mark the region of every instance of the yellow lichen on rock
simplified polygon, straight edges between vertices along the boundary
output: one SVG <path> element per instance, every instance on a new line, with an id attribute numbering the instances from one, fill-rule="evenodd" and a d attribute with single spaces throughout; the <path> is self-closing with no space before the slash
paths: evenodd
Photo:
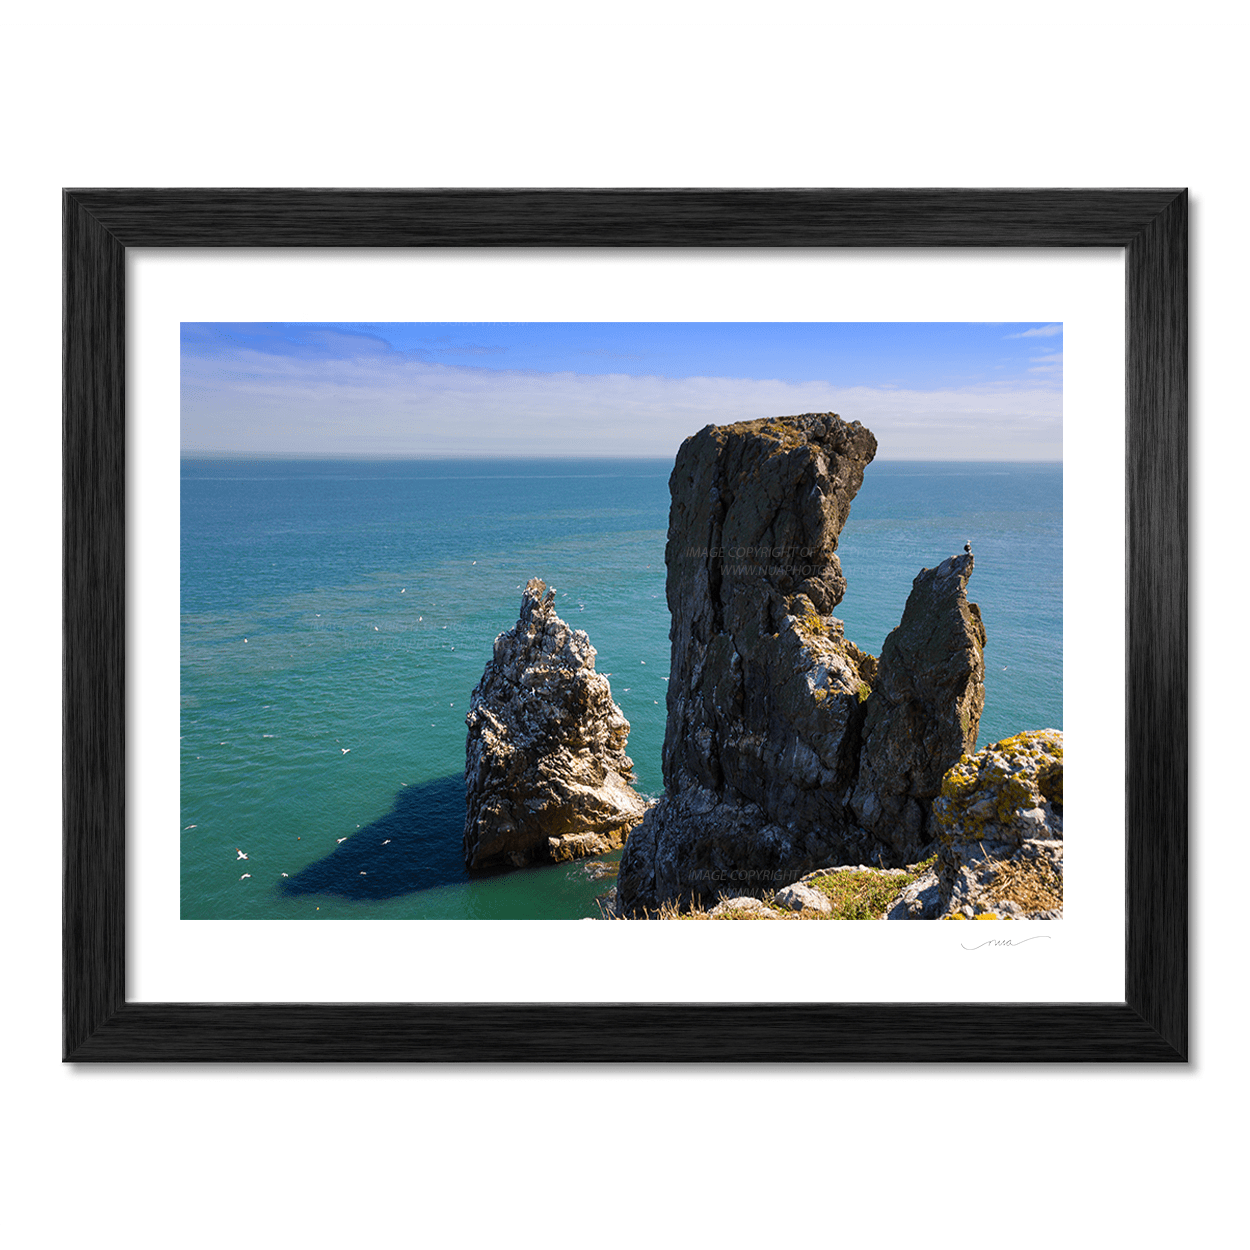
<path id="1" fill-rule="evenodd" d="M 1057 730 L 1025 731 L 994 743 L 975 755 L 962 757 L 944 776 L 941 791 L 933 806 L 933 828 L 938 844 L 937 872 L 942 912 L 949 917 L 1058 919 L 1062 914 L 1063 820 L 1062 811 L 1063 735 Z"/>

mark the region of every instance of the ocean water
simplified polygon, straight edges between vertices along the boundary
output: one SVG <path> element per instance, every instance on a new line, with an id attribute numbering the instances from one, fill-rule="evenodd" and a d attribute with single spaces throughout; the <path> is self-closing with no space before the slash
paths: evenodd
<path id="1" fill-rule="evenodd" d="M 669 651 L 664 559 L 671 461 L 185 461 L 181 486 L 181 911 L 183 919 L 569 918 L 598 914 L 595 897 L 610 885 L 578 863 L 468 879 L 461 861 L 465 712 L 497 634 L 515 624 L 523 584 L 536 575 L 555 587 L 560 615 L 588 633 L 631 728 L 629 747 L 640 792 L 659 794 Z M 839 609 L 848 637 L 875 654 L 900 617 L 914 575 L 972 542 L 978 563 L 969 589 L 987 624 L 987 697 L 979 744 L 1028 728 L 1062 727 L 1062 467 L 1057 464 L 877 462 L 870 466 L 839 545 L 849 590 Z"/>

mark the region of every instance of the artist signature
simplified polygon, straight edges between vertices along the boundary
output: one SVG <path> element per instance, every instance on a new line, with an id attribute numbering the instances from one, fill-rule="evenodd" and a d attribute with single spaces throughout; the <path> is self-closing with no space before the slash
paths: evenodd
<path id="1" fill-rule="evenodd" d="M 1035 935 L 1031 937 L 1018 940 L 1008 939 L 990 939 L 975 946 L 969 947 L 961 943 L 962 948 L 966 950 L 976 950 L 986 946 L 997 947 L 1005 947 L 1020 946 L 1027 942 L 1041 938 L 1049 939 L 1052 935 Z"/>

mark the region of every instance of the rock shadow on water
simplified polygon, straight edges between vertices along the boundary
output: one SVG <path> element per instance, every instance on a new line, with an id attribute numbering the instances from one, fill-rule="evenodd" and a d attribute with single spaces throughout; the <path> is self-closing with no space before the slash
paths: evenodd
<path id="1" fill-rule="evenodd" d="M 398 792 L 390 811 L 347 837 L 331 853 L 281 882 L 280 891 L 289 896 L 328 894 L 356 901 L 382 900 L 468 880 L 463 860 L 463 837 L 465 818 L 465 792 L 463 776 L 454 775 L 404 788 Z"/>

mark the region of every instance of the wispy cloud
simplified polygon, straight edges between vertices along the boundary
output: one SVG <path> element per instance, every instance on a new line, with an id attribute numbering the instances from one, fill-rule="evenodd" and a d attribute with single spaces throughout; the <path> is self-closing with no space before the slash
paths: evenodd
<path id="1" fill-rule="evenodd" d="M 719 377 L 675 377 L 494 370 L 432 362 L 399 353 L 312 360 L 243 349 L 226 358 L 184 355 L 182 371 L 182 446 L 185 451 L 234 451 L 251 454 L 451 456 L 672 456 L 684 438 L 706 425 L 806 411 L 836 411 L 849 420 L 861 420 L 877 434 L 882 458 L 1006 459 L 1061 458 L 1062 394 L 1049 378 L 1021 385 L 922 390 Z"/>
<path id="2" fill-rule="evenodd" d="M 1031 357 L 1031 364 L 1027 372 L 1055 376 L 1062 375 L 1063 353 L 1059 352 L 1042 356 Z"/>
<path id="3" fill-rule="evenodd" d="M 1054 323 L 1045 326 L 1032 328 L 1025 331 L 1004 336 L 1004 338 L 1009 339 L 1041 337 L 1049 337 L 1060 335 L 1063 329 L 1062 323 Z"/>

